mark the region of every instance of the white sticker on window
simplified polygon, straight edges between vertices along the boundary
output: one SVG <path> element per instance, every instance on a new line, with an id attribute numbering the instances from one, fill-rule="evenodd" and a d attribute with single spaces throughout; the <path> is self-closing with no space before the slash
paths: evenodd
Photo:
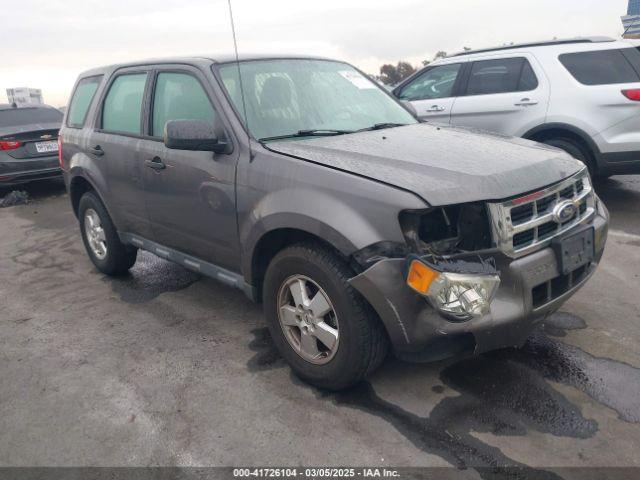
<path id="1" fill-rule="evenodd" d="M 376 87 L 373 82 L 368 79 L 356 71 L 341 71 L 338 73 L 348 80 L 359 89 L 375 89 Z"/>

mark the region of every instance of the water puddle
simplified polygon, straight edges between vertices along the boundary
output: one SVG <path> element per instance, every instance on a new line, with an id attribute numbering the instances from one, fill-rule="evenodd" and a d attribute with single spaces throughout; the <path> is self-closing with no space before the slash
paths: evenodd
<path id="1" fill-rule="evenodd" d="M 378 396 L 371 384 L 365 382 L 346 392 L 330 394 L 317 391 L 317 396 L 341 406 L 357 409 L 385 420 L 418 448 L 428 453 L 437 455 L 458 468 L 474 468 L 483 479 L 510 478 L 561 478 L 552 472 L 535 470 L 508 457 L 500 450 L 476 438 L 471 432 L 479 432 L 502 436 L 525 436 L 530 430 L 561 437 L 585 439 L 594 436 L 599 429 L 596 422 L 583 416 L 580 408 L 555 389 L 549 381 L 565 384 L 584 392 L 599 403 L 616 411 L 621 419 L 630 422 L 640 422 L 640 369 L 615 360 L 595 357 L 580 349 L 551 338 L 567 336 L 567 331 L 586 328 L 584 320 L 567 313 L 558 313 L 551 317 L 539 332 L 535 333 L 521 349 L 507 349 L 456 362 L 444 367 L 440 373 L 442 383 L 456 392 L 457 396 L 443 398 L 426 417 L 418 416 Z M 267 328 L 253 330 L 255 338 L 250 345 L 255 354 L 248 366 L 251 371 L 262 371 L 285 366 L 271 342 Z M 433 385 L 428 394 L 437 395 L 445 391 L 444 385 Z"/>
<path id="2" fill-rule="evenodd" d="M 146 303 L 164 293 L 178 291 L 186 288 L 201 279 L 200 275 L 172 262 L 165 260 L 145 251 L 139 251 L 136 263 L 127 276 L 119 278 L 104 277 L 104 281 L 109 282 L 114 290 L 124 302 L 135 304 Z"/>

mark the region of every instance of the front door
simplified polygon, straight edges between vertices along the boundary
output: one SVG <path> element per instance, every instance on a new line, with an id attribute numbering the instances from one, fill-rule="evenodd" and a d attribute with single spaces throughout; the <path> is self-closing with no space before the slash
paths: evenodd
<path id="1" fill-rule="evenodd" d="M 238 270 L 239 256 L 235 199 L 235 174 L 237 154 L 215 154 L 211 152 L 188 151 L 165 148 L 162 138 L 166 122 L 172 120 L 207 120 L 215 126 L 221 139 L 226 135 L 222 120 L 212 100 L 214 96 L 205 78 L 198 70 L 185 67 L 164 70 L 160 69 L 154 74 L 150 117 L 147 125 L 149 138 L 143 141 L 141 151 L 145 168 L 146 205 L 156 242 L 168 247 L 231 270 Z"/>
<path id="2" fill-rule="evenodd" d="M 400 100 L 410 101 L 417 112 L 419 118 L 424 121 L 440 123 L 449 123 L 452 109 L 456 99 L 454 88 L 462 71 L 463 63 L 440 65 L 429 68 L 401 88 L 397 95 Z"/>

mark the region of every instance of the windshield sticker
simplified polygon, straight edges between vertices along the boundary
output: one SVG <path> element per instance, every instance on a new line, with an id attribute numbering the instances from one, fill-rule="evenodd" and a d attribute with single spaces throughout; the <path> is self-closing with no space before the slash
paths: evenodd
<path id="1" fill-rule="evenodd" d="M 371 81 L 359 73 L 355 71 L 341 71 L 338 73 L 344 77 L 344 78 L 348 80 L 359 89 L 374 89 L 377 87 Z"/>

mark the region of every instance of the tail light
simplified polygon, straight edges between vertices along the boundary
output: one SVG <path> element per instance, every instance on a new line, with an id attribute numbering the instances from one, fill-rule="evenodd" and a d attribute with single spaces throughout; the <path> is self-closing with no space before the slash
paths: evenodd
<path id="1" fill-rule="evenodd" d="M 61 169 L 64 169 L 63 147 L 62 139 L 63 138 L 59 136 L 57 140 L 58 144 L 58 154 L 59 164 Z"/>
<path id="2" fill-rule="evenodd" d="M 10 141 L 0 140 L 0 150 L 4 151 L 13 150 L 14 150 L 22 146 L 22 142 L 18 141 Z"/>
<path id="3" fill-rule="evenodd" d="M 629 89 L 627 90 L 622 90 L 622 94 L 630 100 L 635 101 L 640 101 L 640 89 Z"/>

